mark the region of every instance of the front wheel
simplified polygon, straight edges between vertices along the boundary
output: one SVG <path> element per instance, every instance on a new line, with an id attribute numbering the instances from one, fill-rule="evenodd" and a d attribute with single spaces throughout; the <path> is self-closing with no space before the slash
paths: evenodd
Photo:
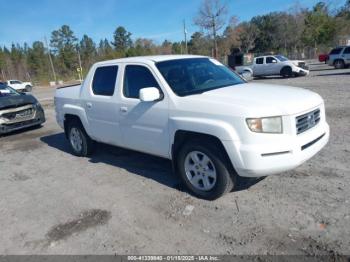
<path id="1" fill-rule="evenodd" d="M 211 141 L 201 140 L 196 141 L 191 141 L 185 144 L 180 150 L 177 159 L 177 170 L 179 171 L 182 181 L 193 194 L 201 198 L 211 200 L 217 199 L 226 193 L 232 190 L 234 186 L 235 174 L 234 172 L 228 163 L 222 149 Z"/>
<path id="2" fill-rule="evenodd" d="M 281 69 L 280 75 L 283 77 L 291 77 L 293 76 L 293 72 L 291 67 L 285 67 Z"/>
<path id="3" fill-rule="evenodd" d="M 82 124 L 77 121 L 71 121 L 73 122 L 69 123 L 68 130 L 68 137 L 70 144 L 71 147 L 73 151 L 74 155 L 84 157 L 89 155 L 93 152 L 94 148 L 94 141 L 88 136 L 83 127 Z"/>
<path id="4" fill-rule="evenodd" d="M 28 85 L 26 86 L 25 87 L 25 92 L 31 92 L 32 90 L 32 86 Z"/>

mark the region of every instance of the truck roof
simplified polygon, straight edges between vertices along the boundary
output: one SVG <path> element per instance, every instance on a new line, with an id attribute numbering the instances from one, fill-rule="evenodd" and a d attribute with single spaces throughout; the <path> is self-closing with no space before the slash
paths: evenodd
<path id="1" fill-rule="evenodd" d="M 198 58 L 204 58 L 207 56 L 191 55 L 158 55 L 154 56 L 141 56 L 124 58 L 116 59 L 112 60 L 102 61 L 95 64 L 100 65 L 114 63 L 122 63 L 127 62 L 125 63 L 136 62 L 155 62 L 153 63 L 159 62 L 173 60 L 179 59 Z"/>

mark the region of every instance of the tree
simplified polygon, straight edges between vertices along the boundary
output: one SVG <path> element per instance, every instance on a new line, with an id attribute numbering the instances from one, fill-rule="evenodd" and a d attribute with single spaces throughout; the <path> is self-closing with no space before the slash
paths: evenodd
<path id="1" fill-rule="evenodd" d="M 140 56 L 156 54 L 157 53 L 156 46 L 151 39 L 143 38 L 137 38 L 133 46 L 127 50 L 126 55 L 126 56 L 130 57 L 131 56 Z"/>
<path id="2" fill-rule="evenodd" d="M 231 49 L 232 50 L 236 48 L 239 48 L 241 44 L 239 37 L 238 30 L 237 31 L 238 18 L 234 16 L 232 17 L 231 17 L 229 25 L 226 28 L 223 33 L 223 35 L 218 43 L 219 46 L 222 51 L 223 49 L 224 54 L 227 55 L 231 53 Z"/>
<path id="3" fill-rule="evenodd" d="M 106 38 L 102 40 L 101 40 L 99 44 L 99 46 L 97 51 L 98 55 L 98 58 L 101 60 L 105 60 L 114 58 L 114 52 L 112 47 L 107 39 Z"/>
<path id="4" fill-rule="evenodd" d="M 52 32 L 51 37 L 50 44 L 53 49 L 55 55 L 56 55 L 59 71 L 62 75 L 67 76 L 71 76 L 75 73 L 78 62 L 76 46 L 77 42 L 77 38 L 75 37 L 73 32 L 68 25 L 63 25 L 61 28 Z"/>
<path id="5" fill-rule="evenodd" d="M 96 48 L 96 46 L 94 42 L 91 38 L 86 35 L 84 35 L 81 41 L 79 46 L 83 69 L 87 70 L 94 62 L 96 58 L 97 53 Z"/>
<path id="6" fill-rule="evenodd" d="M 161 46 L 160 47 L 159 53 L 163 55 L 170 54 L 172 54 L 172 46 L 173 46 L 172 42 L 168 41 L 169 40 L 164 40 Z"/>
<path id="7" fill-rule="evenodd" d="M 120 26 L 115 29 L 114 36 L 113 35 L 114 40 L 112 43 L 112 44 L 115 48 L 116 51 L 121 53 L 124 54 L 126 53 L 127 49 L 128 49 L 132 46 L 131 33 L 127 31 L 124 27 Z"/>
<path id="8" fill-rule="evenodd" d="M 188 44 L 188 47 L 191 54 L 203 55 L 207 55 L 210 56 L 211 54 L 209 39 L 202 33 L 200 32 L 194 32 L 196 33 L 192 34 L 191 38 Z"/>
<path id="9" fill-rule="evenodd" d="M 172 46 L 172 54 L 181 54 L 182 52 L 182 43 L 180 42 L 174 42 Z"/>
<path id="10" fill-rule="evenodd" d="M 204 29 L 209 30 L 209 35 L 213 38 L 214 50 L 214 57 L 218 58 L 218 47 L 217 43 L 218 37 L 218 33 L 224 26 L 226 22 L 226 16 L 228 12 L 228 8 L 227 5 L 222 3 L 221 0 L 204 0 L 198 12 L 198 16 L 194 19 L 194 23 Z"/>
<path id="11" fill-rule="evenodd" d="M 258 29 L 256 25 L 252 23 L 248 22 L 241 22 L 237 27 L 237 33 L 239 37 L 239 40 L 241 44 L 241 48 L 243 52 L 247 53 L 251 50 L 255 48 L 255 42 L 258 36 Z"/>
<path id="12" fill-rule="evenodd" d="M 336 30 L 335 22 L 334 18 L 330 16 L 328 10 L 327 5 L 323 2 L 319 2 L 314 6 L 313 10 L 307 13 L 305 19 L 305 29 L 303 33 L 303 37 L 302 38 L 305 43 L 310 46 L 314 45 L 315 53 L 316 53 L 318 45 L 321 44 L 329 45 L 334 38 Z"/>
<path id="13" fill-rule="evenodd" d="M 38 81 L 47 80 L 49 79 L 49 65 L 48 56 L 47 56 L 43 42 L 37 41 L 35 41 L 32 45 L 32 47 L 28 49 L 27 61 L 30 74 L 32 75 L 34 79 Z"/>

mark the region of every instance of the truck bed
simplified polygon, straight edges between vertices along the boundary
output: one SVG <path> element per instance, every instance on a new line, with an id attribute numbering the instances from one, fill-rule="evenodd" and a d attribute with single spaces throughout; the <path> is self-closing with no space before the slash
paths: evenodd
<path id="1" fill-rule="evenodd" d="M 80 105 L 80 97 L 81 85 L 75 85 L 73 86 L 63 87 L 56 89 L 54 100 L 55 101 L 56 117 L 57 120 L 61 127 L 63 126 L 63 122 L 64 116 L 60 114 L 62 114 L 63 110 L 62 110 L 65 105 Z"/>

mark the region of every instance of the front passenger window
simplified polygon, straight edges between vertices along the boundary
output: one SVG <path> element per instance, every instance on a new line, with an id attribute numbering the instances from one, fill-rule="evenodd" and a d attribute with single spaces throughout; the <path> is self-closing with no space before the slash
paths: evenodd
<path id="1" fill-rule="evenodd" d="M 127 65 L 125 69 L 124 80 L 124 84 L 123 93 L 125 97 L 130 98 L 134 98 L 138 99 L 139 97 L 139 92 L 142 88 L 153 87 L 159 88 L 159 86 L 156 80 L 153 75 L 148 68 L 144 67 L 145 66 L 133 65 Z"/>
<path id="2" fill-rule="evenodd" d="M 266 59 L 266 63 L 275 63 L 278 61 L 273 57 L 267 57 Z"/>

